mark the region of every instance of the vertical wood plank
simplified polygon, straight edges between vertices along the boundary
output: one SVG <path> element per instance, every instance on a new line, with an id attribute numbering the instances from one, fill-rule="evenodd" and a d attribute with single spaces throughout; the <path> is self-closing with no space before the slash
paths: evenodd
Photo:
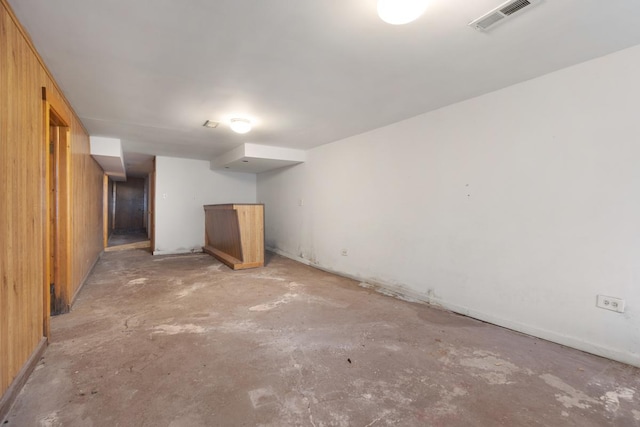
<path id="1" fill-rule="evenodd" d="M 8 127 L 9 121 L 9 84 L 7 71 L 9 67 L 9 60 L 11 53 L 9 49 L 8 22 L 7 18 L 3 13 L 0 17 L 0 197 L 4 197 L 9 194 L 6 159 L 11 155 L 8 142 L 9 138 L 9 131 Z M 9 279 L 8 270 L 10 266 L 8 256 L 0 256 L 0 360 L 3 366 L 8 359 L 9 326 L 9 306 L 8 302 L 9 286 Z M 9 241 L 7 225 L 0 223 L 0 242 L 7 253 Z M 8 369 L 0 367 L 0 391 L 4 391 L 10 382 Z M 0 218 L 8 218 L 10 209 L 7 203 L 0 203 Z"/>

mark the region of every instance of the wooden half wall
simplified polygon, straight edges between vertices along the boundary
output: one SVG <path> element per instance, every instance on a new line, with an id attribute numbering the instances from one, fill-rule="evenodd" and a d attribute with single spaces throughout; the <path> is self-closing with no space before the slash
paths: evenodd
<path id="1" fill-rule="evenodd" d="M 70 252 L 70 279 L 66 286 L 69 295 L 75 295 L 103 250 L 102 237 L 102 192 L 103 172 L 90 155 L 88 134 L 57 85 L 6 1 L 0 0 L 0 261 L 0 421 L 10 402 L 9 395 L 16 393 L 28 374 L 30 364 L 37 361 L 36 352 L 42 351 L 49 314 L 47 310 L 45 288 L 48 276 L 45 260 L 47 256 L 47 153 L 44 92 L 51 106 L 68 120 L 70 139 Z"/>

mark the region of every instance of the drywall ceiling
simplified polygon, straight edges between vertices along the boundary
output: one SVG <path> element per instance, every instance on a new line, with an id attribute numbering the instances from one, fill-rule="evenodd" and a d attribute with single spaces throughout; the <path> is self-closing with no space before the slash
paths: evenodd
<path id="1" fill-rule="evenodd" d="M 108 0 L 8 0 L 48 66 L 91 134 L 122 139 L 126 162 L 131 163 L 152 154 L 209 160 L 244 143 L 306 149 L 354 135 L 640 43 L 640 2 L 636 0 L 548 0 L 485 34 L 468 27 L 467 23 L 501 4 L 502 0 L 432 0 L 426 13 L 419 20 L 404 26 L 387 25 L 376 16 L 376 0 L 188 0 Z M 232 116 L 248 116 L 256 122 L 253 132 L 236 135 L 223 123 Z M 216 130 L 201 127 L 206 119 L 223 122 Z"/>

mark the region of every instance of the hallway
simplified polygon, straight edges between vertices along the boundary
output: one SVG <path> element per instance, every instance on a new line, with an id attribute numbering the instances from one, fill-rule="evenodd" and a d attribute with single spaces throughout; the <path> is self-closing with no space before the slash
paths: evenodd
<path id="1" fill-rule="evenodd" d="M 640 426 L 640 369 L 625 365 L 420 304 L 398 300 L 359 286 L 357 282 L 321 271 L 269 253 L 266 268 L 233 272 L 210 256 L 202 254 L 154 257 L 142 249 L 104 253 L 69 314 L 52 318 L 52 341 L 9 414 L 6 426 L 287 426 L 291 425 L 328 426 Z"/>

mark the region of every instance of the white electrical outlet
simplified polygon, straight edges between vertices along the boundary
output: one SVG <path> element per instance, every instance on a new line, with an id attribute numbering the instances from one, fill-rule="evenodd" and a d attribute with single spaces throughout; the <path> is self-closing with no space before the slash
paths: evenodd
<path id="1" fill-rule="evenodd" d="M 341 251 L 341 255 L 343 256 L 347 256 L 348 254 L 348 253 L 347 249 L 342 249 Z"/>
<path id="2" fill-rule="evenodd" d="M 302 207 L 303 205 L 304 207 L 304 199 L 299 199 L 298 202 L 298 206 Z"/>
<path id="3" fill-rule="evenodd" d="M 623 313 L 625 308 L 625 300 L 617 298 L 603 295 L 597 295 L 597 299 L 596 304 L 597 307 L 617 312 Z"/>

